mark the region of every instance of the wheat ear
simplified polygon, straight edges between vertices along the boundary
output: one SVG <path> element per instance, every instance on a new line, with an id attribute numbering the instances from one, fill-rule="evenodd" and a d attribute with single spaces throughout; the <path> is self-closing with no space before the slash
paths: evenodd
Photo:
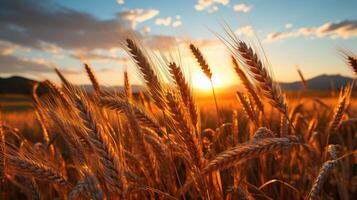
<path id="1" fill-rule="evenodd" d="M 111 110 L 113 110 L 124 113 L 127 106 L 130 106 L 134 113 L 136 117 L 140 122 L 142 124 L 153 129 L 154 130 L 158 133 L 162 133 L 162 131 L 160 125 L 156 120 L 156 119 L 149 115 L 150 114 L 143 109 L 136 105 L 124 100 L 117 98 L 107 97 L 109 98 L 104 98 L 100 99 L 99 104 Z"/>
<path id="2" fill-rule="evenodd" d="M 301 70 L 299 69 L 297 69 L 297 71 L 301 80 L 301 82 L 305 90 L 309 89 L 308 88 L 308 85 L 305 79 Z"/>
<path id="3" fill-rule="evenodd" d="M 155 103 L 158 108 L 163 109 L 165 108 L 164 95 L 164 90 L 159 80 L 159 79 L 155 73 L 154 69 L 144 54 L 136 44 L 130 39 L 126 40 L 127 44 L 126 45 L 130 54 L 139 68 L 142 73 L 145 80 L 146 84 L 148 87 L 152 97 L 154 99 Z"/>
<path id="4" fill-rule="evenodd" d="M 89 65 L 85 63 L 84 66 L 87 74 L 91 82 L 95 92 L 98 94 L 101 94 L 102 92 L 98 81 L 92 69 Z"/>
<path id="5" fill-rule="evenodd" d="M 253 86 L 246 75 L 244 71 L 243 71 L 234 57 L 233 55 L 231 56 L 233 67 L 243 84 L 246 90 L 250 95 L 253 99 L 255 104 L 259 109 L 262 112 L 264 112 L 264 107 L 260 99 L 260 98 L 255 91 Z"/>
<path id="6" fill-rule="evenodd" d="M 183 137 L 187 147 L 190 151 L 189 151 L 194 160 L 195 164 L 201 168 L 203 165 L 205 161 L 200 140 L 197 135 L 197 134 L 194 133 L 194 129 L 190 128 L 191 127 L 188 122 L 184 112 L 180 105 L 179 101 L 177 99 L 174 95 L 175 94 L 168 93 L 167 96 L 168 107 L 172 118 L 181 132 L 182 136 Z"/>
<path id="7" fill-rule="evenodd" d="M 345 58 L 348 64 L 351 68 L 357 77 L 357 58 L 356 56 L 351 54 L 345 53 Z"/>
<path id="8" fill-rule="evenodd" d="M 277 109 L 284 115 L 287 115 L 287 106 L 284 98 L 279 87 L 274 83 L 267 70 L 263 65 L 258 55 L 254 52 L 252 48 L 248 46 L 245 42 L 241 41 L 238 44 L 237 49 L 240 55 L 243 59 L 243 61 L 248 67 L 250 71 L 252 76 L 257 84 L 263 92 L 264 96 L 268 99 L 270 104 Z"/>
<path id="9" fill-rule="evenodd" d="M 243 109 L 246 114 L 251 121 L 257 124 L 258 124 L 258 120 L 253 109 L 251 104 L 249 100 L 246 96 L 247 95 L 242 94 L 242 93 L 237 91 L 237 98 L 242 106 Z"/>
<path id="10" fill-rule="evenodd" d="M 212 74 L 211 70 L 206 61 L 206 60 L 201 52 L 197 47 L 192 44 L 189 45 L 192 53 L 196 59 L 196 60 L 200 66 L 204 74 L 209 78 L 211 86 L 213 96 L 216 108 L 218 123 L 219 126 L 221 122 L 217 100 L 213 83 L 212 78 Z"/>
<path id="11" fill-rule="evenodd" d="M 189 111 L 190 115 L 190 117 L 194 126 L 198 125 L 197 124 L 198 118 L 196 106 L 189 87 L 182 72 L 180 68 L 176 63 L 173 62 L 168 64 L 170 71 L 170 73 L 176 84 L 176 85 L 180 92 L 182 100 Z"/>
<path id="12" fill-rule="evenodd" d="M 197 179 L 201 178 L 214 171 L 219 170 L 223 170 L 228 168 L 232 166 L 246 161 L 252 158 L 267 154 L 268 153 L 272 153 L 281 150 L 285 148 L 290 148 L 297 145 L 301 144 L 298 139 L 294 136 L 285 136 L 287 137 L 273 138 L 265 138 L 258 140 L 252 140 L 242 144 L 238 145 L 219 154 L 213 159 L 203 168 L 199 174 L 192 179 L 187 181 L 184 186 L 180 189 L 179 194 L 184 194 L 196 178 Z"/>
<path id="13" fill-rule="evenodd" d="M 77 97 L 75 102 L 81 118 L 82 118 L 83 124 L 87 131 L 89 141 L 93 149 L 97 154 L 100 159 L 102 164 L 104 168 L 104 177 L 110 187 L 111 191 L 115 193 L 120 195 L 124 195 L 126 187 L 126 181 L 123 175 L 123 170 L 119 169 L 120 163 L 112 145 L 109 141 L 108 135 L 104 133 L 104 129 L 100 124 L 96 123 L 90 110 L 88 106 L 80 97 Z"/>
<path id="14" fill-rule="evenodd" d="M 2 189 L 5 173 L 5 159 L 4 155 L 5 151 L 5 131 L 2 123 L 0 120 L 0 189 Z"/>
<path id="15" fill-rule="evenodd" d="M 52 183 L 57 183 L 63 185 L 69 184 L 68 183 L 65 177 L 57 170 L 43 164 L 44 163 L 40 163 L 27 159 L 21 158 L 18 156 L 7 155 L 6 157 L 9 164 L 12 167 L 17 171 L 26 176 L 33 176 L 38 179 L 40 180 L 44 180 L 48 181 Z"/>
<path id="16" fill-rule="evenodd" d="M 55 69 L 54 69 L 56 73 L 62 82 L 65 87 L 67 88 L 71 88 L 72 86 L 72 85 L 64 76 L 56 67 Z"/>
<path id="17" fill-rule="evenodd" d="M 324 163 L 321 168 L 318 175 L 315 180 L 313 184 L 312 188 L 309 194 L 309 200 L 317 200 L 319 196 L 320 191 L 322 187 L 322 186 L 327 179 L 330 172 L 338 163 L 338 161 L 336 160 L 329 160 Z"/>
<path id="18" fill-rule="evenodd" d="M 132 91 L 129 79 L 128 73 L 126 70 L 124 73 L 124 89 L 126 96 L 129 100 L 132 100 Z"/>

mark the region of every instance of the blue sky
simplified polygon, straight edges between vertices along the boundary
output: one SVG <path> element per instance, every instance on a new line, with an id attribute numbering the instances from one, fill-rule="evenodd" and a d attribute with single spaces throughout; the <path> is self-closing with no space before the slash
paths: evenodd
<path id="1" fill-rule="evenodd" d="M 233 84 L 233 78 L 227 57 L 229 56 L 223 45 L 217 44 L 217 38 L 213 32 L 224 35 L 222 22 L 226 22 L 239 37 L 257 46 L 256 33 L 267 55 L 275 78 L 280 81 L 289 81 L 298 80 L 295 66 L 298 66 L 308 78 L 324 73 L 350 75 L 351 73 L 345 64 L 338 49 L 342 48 L 357 52 L 357 1 L 351 0 L 340 1 L 336 0 L 291 1 L 275 0 L 203 0 L 182 0 L 178 1 L 160 0 L 126 0 L 122 1 L 112 0 L 57 0 L 47 1 L 25 0 L 14 3 L 9 0 L 5 2 L 3 10 L 14 10 L 16 17 L 6 13 L 0 14 L 0 26 L 3 25 L 7 31 L 0 32 L 0 50 L 3 51 L 0 61 L 8 65 L 0 64 L 2 75 L 22 75 L 38 79 L 55 78 L 53 73 L 48 69 L 54 66 L 64 70 L 77 83 L 88 83 L 87 79 L 75 71 L 82 70 L 82 60 L 89 62 L 104 80 L 105 84 L 111 85 L 121 84 L 121 75 L 113 76 L 120 73 L 125 69 L 131 70 L 131 64 L 124 62 L 124 55 L 118 44 L 120 40 L 122 29 L 134 31 L 141 35 L 142 41 L 149 37 L 153 38 L 152 47 L 166 42 L 161 36 L 179 40 L 188 40 L 197 44 L 201 47 L 218 78 L 221 77 L 221 84 Z M 193 81 L 200 72 L 196 70 L 188 70 L 192 73 Z M 69 33 L 73 29 L 80 36 L 76 37 Z M 85 37 L 81 37 L 80 31 L 86 31 Z M 14 37 L 14 30 L 22 33 Z M 115 35 L 111 28 L 121 32 Z M 35 18 L 37 14 L 44 19 L 39 20 Z M 24 16 L 20 12 L 32 14 Z M 208 46 L 204 41 L 211 41 Z M 226 76 L 229 81 L 222 81 Z M 36 27 L 38 32 L 31 31 Z M 24 33 L 30 33 L 25 38 Z M 108 40 L 112 38 L 113 44 Z M 68 31 L 62 32 L 67 27 Z M 134 77 L 135 81 L 140 80 Z"/>

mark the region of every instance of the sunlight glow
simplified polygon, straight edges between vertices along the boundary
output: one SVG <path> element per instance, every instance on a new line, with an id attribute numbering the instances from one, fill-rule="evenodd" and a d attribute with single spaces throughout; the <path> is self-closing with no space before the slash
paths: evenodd
<path id="1" fill-rule="evenodd" d="M 192 80 L 192 84 L 194 88 L 205 91 L 210 91 L 211 89 L 211 84 L 209 78 L 208 78 L 201 72 L 199 73 L 195 73 Z M 225 85 L 221 78 L 218 76 L 213 76 L 212 79 L 213 84 L 215 88 L 217 88 L 224 87 Z"/>

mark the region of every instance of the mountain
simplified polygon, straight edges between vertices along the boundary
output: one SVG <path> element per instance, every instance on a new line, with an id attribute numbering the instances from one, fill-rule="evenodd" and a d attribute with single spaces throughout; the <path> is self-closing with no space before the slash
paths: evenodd
<path id="1" fill-rule="evenodd" d="M 16 76 L 6 78 L 0 78 L 0 94 L 23 94 L 30 95 L 32 92 L 32 87 L 36 81 L 22 77 Z M 332 88 L 338 89 L 353 81 L 353 78 L 346 77 L 339 75 L 328 75 L 324 74 L 307 80 L 306 81 L 310 90 L 329 90 Z M 300 81 L 288 83 L 280 83 L 280 86 L 285 90 L 295 90 L 302 89 L 302 85 Z M 105 90 L 111 91 L 113 90 L 120 91 L 124 90 L 122 86 L 101 86 Z M 132 85 L 132 91 L 135 92 L 143 91 L 144 87 L 140 85 Z M 39 95 L 47 92 L 46 86 L 40 83 L 38 91 Z M 87 91 L 92 92 L 93 90 L 92 85 L 81 85 L 80 87 Z"/>
<path id="2" fill-rule="evenodd" d="M 328 75 L 324 74 L 312 78 L 307 80 L 306 81 L 307 84 L 309 89 L 314 90 L 331 90 L 332 88 L 337 89 L 338 89 L 352 82 L 353 80 L 352 78 L 346 77 L 339 75 Z M 283 90 L 298 90 L 303 88 L 302 84 L 299 80 L 295 82 L 287 83 L 279 83 Z"/>
<path id="3" fill-rule="evenodd" d="M 32 90 L 33 86 L 37 81 L 36 81 L 22 77 L 16 76 L 12 76 L 14 77 L 5 78 L 1 78 L 0 76 L 0 94 L 24 94 L 28 95 L 32 94 Z M 38 90 L 38 94 L 42 94 L 47 92 L 48 91 L 47 87 L 43 84 L 40 83 Z"/>

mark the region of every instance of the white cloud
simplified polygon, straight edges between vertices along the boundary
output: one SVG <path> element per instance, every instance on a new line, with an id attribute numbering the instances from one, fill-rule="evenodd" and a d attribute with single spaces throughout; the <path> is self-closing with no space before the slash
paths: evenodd
<path id="1" fill-rule="evenodd" d="M 171 24 L 171 17 L 166 17 L 168 18 L 158 18 L 155 20 L 155 24 L 160 26 L 161 25 L 166 26 L 170 26 Z"/>
<path id="2" fill-rule="evenodd" d="M 254 35 L 254 30 L 252 26 L 244 26 L 239 28 L 236 30 L 236 33 L 239 35 L 245 35 L 249 37 L 255 36 Z"/>
<path id="3" fill-rule="evenodd" d="M 172 23 L 172 27 L 178 27 L 182 25 L 182 21 L 181 20 L 177 20 Z"/>
<path id="4" fill-rule="evenodd" d="M 194 7 L 198 11 L 203 11 L 205 10 L 209 12 L 214 12 L 218 10 L 218 6 L 216 5 L 220 5 L 227 6 L 229 4 L 229 0 L 198 0 Z"/>
<path id="5" fill-rule="evenodd" d="M 126 11 L 119 13 L 119 17 L 121 17 L 126 20 L 131 22 L 131 25 L 134 30 L 138 24 L 148 20 L 151 19 L 159 14 L 159 11 L 154 9 L 150 9 L 146 10 L 142 9 L 136 9 L 132 10 Z"/>
<path id="6" fill-rule="evenodd" d="M 293 28 L 293 24 L 289 23 L 287 23 L 286 25 L 285 23 L 285 28 L 288 29 Z"/>
<path id="7" fill-rule="evenodd" d="M 237 12 L 242 12 L 246 13 L 250 11 L 251 11 L 252 7 L 252 6 L 242 3 L 243 4 L 238 4 L 234 5 L 233 10 Z"/>
<path id="8" fill-rule="evenodd" d="M 121 5 L 125 3 L 124 0 L 116 0 L 117 3 Z"/>
<path id="9" fill-rule="evenodd" d="M 265 40 L 265 41 L 270 42 L 286 38 L 302 36 L 315 37 L 330 37 L 331 39 L 335 39 L 339 38 L 346 39 L 354 37 L 357 37 L 357 20 L 343 20 L 345 21 L 333 22 L 328 22 L 320 26 L 316 27 L 305 27 L 297 29 L 290 31 L 270 33 Z"/>

